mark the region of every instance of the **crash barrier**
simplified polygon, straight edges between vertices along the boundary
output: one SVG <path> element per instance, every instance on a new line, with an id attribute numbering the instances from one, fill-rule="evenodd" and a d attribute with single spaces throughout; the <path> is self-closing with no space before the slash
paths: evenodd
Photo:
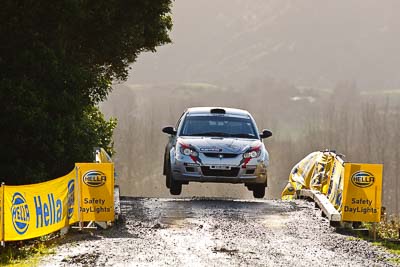
<path id="1" fill-rule="evenodd" d="M 2 185 L 0 189 L 0 196 L 1 220 L 0 233 L 1 241 L 12 241 L 29 239 L 49 234 L 73 224 L 94 221 L 114 221 L 114 163 L 76 163 L 73 171 L 62 177 L 49 181 L 37 184 L 14 186 Z"/>
<path id="2" fill-rule="evenodd" d="M 115 220 L 119 219 L 121 215 L 120 198 L 120 189 L 118 184 L 117 183 L 117 174 L 118 173 L 114 172 L 114 208 Z M 113 162 L 111 158 L 108 154 L 104 149 L 99 147 L 95 147 L 94 150 L 95 158 L 95 162 L 100 163 L 111 163 Z M 96 222 L 100 227 L 106 228 L 106 225 Z"/>
<path id="3" fill-rule="evenodd" d="M 359 222 L 379 222 L 381 218 L 381 213 L 382 209 L 381 202 L 383 164 L 369 164 L 344 162 L 342 156 L 332 151 L 321 151 L 312 153 L 295 165 L 290 174 L 288 183 L 282 193 L 282 199 L 294 199 L 298 194 L 310 197 L 323 204 L 325 198 L 340 215 L 340 221 Z M 330 215 L 338 220 L 334 212 L 329 212 Z M 327 203 L 324 209 L 332 210 Z"/>

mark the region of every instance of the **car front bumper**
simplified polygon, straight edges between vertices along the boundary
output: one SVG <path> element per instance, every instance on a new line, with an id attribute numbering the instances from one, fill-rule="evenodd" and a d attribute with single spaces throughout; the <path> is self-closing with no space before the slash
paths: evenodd
<path id="1" fill-rule="evenodd" d="M 175 159 L 172 165 L 172 171 L 173 179 L 178 181 L 189 182 L 191 181 L 196 182 L 205 182 L 228 183 L 262 184 L 267 184 L 267 167 L 264 161 L 253 159 L 246 165 L 240 164 L 236 161 L 229 159 L 225 159 L 217 161 L 204 161 L 201 163 L 195 163 L 189 158 L 185 157 L 175 158 Z"/>

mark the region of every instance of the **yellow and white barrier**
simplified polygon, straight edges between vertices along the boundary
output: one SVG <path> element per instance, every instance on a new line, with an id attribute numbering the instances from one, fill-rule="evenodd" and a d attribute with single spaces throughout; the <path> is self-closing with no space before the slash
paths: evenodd
<path id="1" fill-rule="evenodd" d="M 306 189 L 315 190 L 321 192 L 341 215 L 341 221 L 380 222 L 381 206 L 382 176 L 383 168 L 383 164 L 368 164 L 344 163 L 342 159 L 335 153 L 328 151 L 323 152 L 314 152 L 310 154 L 298 163 L 292 170 L 289 176 L 289 181 L 282 193 L 282 199 L 289 200 L 295 198 L 295 193 L 302 189 Z"/>
<path id="2" fill-rule="evenodd" d="M 282 199 L 293 199 L 294 196 L 297 190 L 304 189 L 311 189 L 320 191 L 326 194 L 329 190 L 329 188 L 333 167 L 334 165 L 338 166 L 340 160 L 335 153 L 331 152 L 313 152 L 307 156 L 297 164 L 294 167 L 291 172 L 289 177 L 289 181 L 282 193 Z"/>
<path id="3" fill-rule="evenodd" d="M 0 227 L 1 241 L 10 241 L 30 239 L 48 234 L 54 232 L 77 222 L 98 221 L 114 221 L 114 167 L 113 163 L 77 163 L 74 170 L 65 176 L 49 181 L 41 183 L 28 185 L 14 186 L 2 185 L 0 192 L 0 219 L 1 223 Z"/>

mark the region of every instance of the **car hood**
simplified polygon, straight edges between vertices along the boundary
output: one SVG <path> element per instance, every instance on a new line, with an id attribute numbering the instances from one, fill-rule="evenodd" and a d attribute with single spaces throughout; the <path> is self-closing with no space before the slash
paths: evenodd
<path id="1" fill-rule="evenodd" d="M 261 140 L 253 139 L 232 138 L 212 137 L 179 137 L 177 141 L 187 145 L 190 145 L 194 147 L 199 151 L 203 153 L 237 153 L 235 154 L 243 153 L 251 147 L 256 147 L 262 144 Z"/>

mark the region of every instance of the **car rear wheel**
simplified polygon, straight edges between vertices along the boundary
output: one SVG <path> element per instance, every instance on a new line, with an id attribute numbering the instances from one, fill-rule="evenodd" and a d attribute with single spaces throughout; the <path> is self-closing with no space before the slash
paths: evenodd
<path id="1" fill-rule="evenodd" d="M 254 185 L 253 189 L 251 190 L 253 190 L 253 194 L 254 198 L 263 198 L 265 195 L 265 186 L 263 185 Z"/>

